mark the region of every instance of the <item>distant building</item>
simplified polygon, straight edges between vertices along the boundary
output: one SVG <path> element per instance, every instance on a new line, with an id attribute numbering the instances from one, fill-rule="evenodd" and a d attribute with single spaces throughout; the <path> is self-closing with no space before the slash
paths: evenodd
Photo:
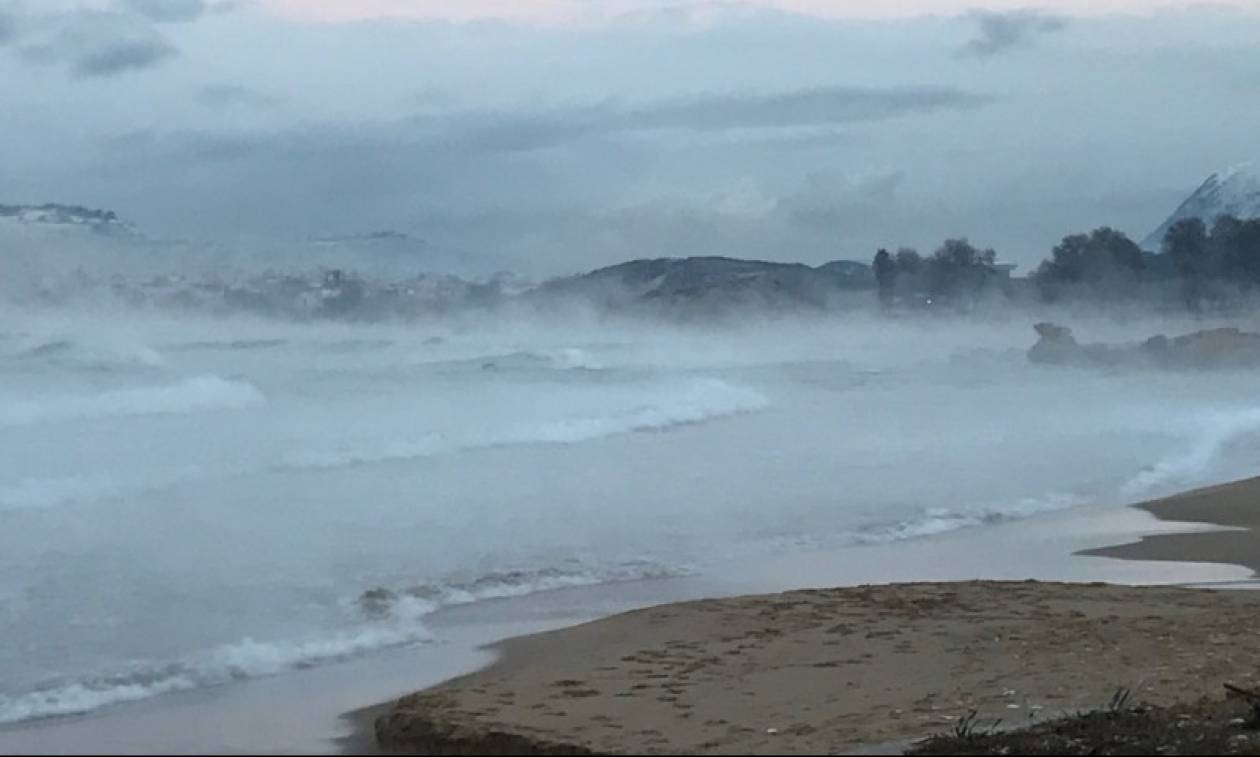
<path id="1" fill-rule="evenodd" d="M 1018 264 L 997 262 L 992 267 L 995 273 L 1003 280 L 1009 280 L 1012 276 L 1013 272 L 1018 268 Z"/>

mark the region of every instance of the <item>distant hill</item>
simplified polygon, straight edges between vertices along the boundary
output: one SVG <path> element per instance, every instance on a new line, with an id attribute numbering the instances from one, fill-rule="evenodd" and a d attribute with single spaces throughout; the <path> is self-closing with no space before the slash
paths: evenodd
<path id="1" fill-rule="evenodd" d="M 1142 242 L 1142 248 L 1153 251 L 1159 250 L 1166 232 L 1174 223 L 1187 218 L 1200 218 L 1210 226 L 1219 215 L 1228 214 L 1244 219 L 1260 217 L 1260 163 L 1249 162 L 1212 175 L 1193 193 L 1188 197 L 1166 221 Z"/>
<path id="2" fill-rule="evenodd" d="M 802 264 L 714 257 L 636 259 L 583 274 L 547 281 L 532 292 L 532 298 L 582 300 L 603 308 L 621 309 L 643 307 L 714 309 L 749 305 L 776 308 L 825 307 L 842 293 L 874 289 L 875 281 L 869 265 L 852 261 L 836 261 L 815 267 Z"/>

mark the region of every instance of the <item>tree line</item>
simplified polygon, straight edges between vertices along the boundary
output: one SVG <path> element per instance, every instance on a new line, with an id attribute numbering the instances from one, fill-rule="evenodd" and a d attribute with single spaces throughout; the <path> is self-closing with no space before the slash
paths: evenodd
<path id="1" fill-rule="evenodd" d="M 1260 290 L 1260 219 L 1244 219 L 1222 214 L 1210 225 L 1194 217 L 1174 223 L 1165 234 L 1159 253 L 1146 252 L 1122 232 L 1106 227 L 1064 237 L 1026 280 L 1012 280 L 997 263 L 994 249 L 974 247 L 967 239 L 950 239 L 926 258 L 910 247 L 892 252 L 880 248 L 872 264 L 879 300 L 883 306 L 945 306 L 966 309 L 985 299 L 1031 299 L 1049 303 L 1076 302 L 1108 303 L 1146 301 L 1183 305 L 1193 311 L 1225 307 Z"/>

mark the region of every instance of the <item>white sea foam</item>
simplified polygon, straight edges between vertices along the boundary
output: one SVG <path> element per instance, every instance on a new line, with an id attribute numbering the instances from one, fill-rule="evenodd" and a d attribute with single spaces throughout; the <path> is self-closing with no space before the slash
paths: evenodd
<path id="1" fill-rule="evenodd" d="M 367 591 L 353 602 L 368 611 L 370 620 L 356 628 L 319 637 L 286 641 L 259 641 L 247 638 L 169 663 L 134 663 L 129 670 L 68 681 L 54 681 L 29 692 L 0 697 L 0 724 L 85 713 L 108 706 L 141 700 L 160 695 L 273 675 L 350 659 L 377 651 L 432 641 L 432 636 L 421 620 L 440 608 L 499 598 L 516 597 L 563 588 L 679 576 L 691 573 L 687 568 L 667 566 L 643 560 L 604 567 L 594 566 L 490 573 L 466 580 L 457 579 L 407 588 L 397 592 L 383 590 Z"/>
<path id="2" fill-rule="evenodd" d="M 432 636 L 420 623 L 397 623 L 391 622 L 367 624 L 364 628 L 319 638 L 292 641 L 260 642 L 249 638 L 168 664 L 135 664 L 129 672 L 89 677 L 80 680 L 52 683 L 22 694 L 0 697 L 0 724 L 84 713 L 112 705 L 141 700 L 168 693 L 212 686 L 350 659 L 375 651 L 430 641 Z"/>
<path id="3" fill-rule="evenodd" d="M 560 567 L 525 570 L 497 571 L 466 579 L 452 578 L 440 582 L 420 584 L 396 590 L 381 588 L 369 590 L 358 598 L 359 605 L 372 614 L 387 613 L 399 619 L 415 618 L 445 607 L 464 605 L 489 600 L 525 596 L 559 589 L 681 577 L 692 574 L 695 570 L 689 566 L 671 565 L 649 560 L 638 560 L 607 566 L 572 564 Z"/>
<path id="4" fill-rule="evenodd" d="M 265 399 L 261 391 L 247 381 L 225 379 L 211 374 L 185 379 L 172 384 L 115 390 L 94 395 L 77 395 L 10 401 L 0 405 L 0 427 L 112 417 L 191 413 L 209 410 L 244 408 L 263 404 Z"/>
<path id="5" fill-rule="evenodd" d="M 971 509 L 954 510 L 939 508 L 929 509 L 921 515 L 892 524 L 870 527 L 862 530 L 852 536 L 852 541 L 859 544 L 880 544 L 928 537 L 963 529 L 1021 520 L 1043 514 L 1066 509 L 1084 504 L 1086 500 L 1080 496 L 1068 494 L 1054 494 L 1043 497 L 1025 498 L 1013 502 Z"/>

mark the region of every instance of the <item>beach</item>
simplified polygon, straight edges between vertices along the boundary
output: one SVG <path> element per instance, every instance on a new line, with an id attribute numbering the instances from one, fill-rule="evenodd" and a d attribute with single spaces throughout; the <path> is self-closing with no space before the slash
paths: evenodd
<path id="1" fill-rule="evenodd" d="M 1071 712 L 1101 709 L 1121 689 L 1144 703 L 1167 706 L 1222 694 L 1224 683 L 1250 688 L 1260 681 L 1260 635 L 1253 629 L 1260 596 L 1251 592 L 1079 582 L 1041 581 L 965 581 L 894 584 L 796 591 L 686 602 L 653 607 L 495 645 L 499 661 L 485 669 L 404 698 L 375 717 L 374 732 L 385 747 L 427 753 L 511 752 L 522 753 L 830 753 L 902 745 L 947 730 L 973 710 L 982 723 L 1020 724 Z M 1147 533 L 1127 545 L 1079 550 L 1074 564 L 1103 576 L 1118 556 L 1145 568 L 1164 560 L 1206 585 L 1246 587 L 1251 565 L 1210 575 L 1209 566 L 1260 553 L 1252 509 L 1260 502 L 1260 480 L 1252 479 L 1173 496 L 1138 506 L 1188 533 Z M 949 552 L 950 538 L 918 543 Z M 1027 570 L 1035 571 L 1036 549 L 1031 549 Z"/>
<path id="2" fill-rule="evenodd" d="M 1075 707 L 1100 708 L 1121 685 L 1157 701 L 1219 691 L 1223 679 L 1245 686 L 1260 644 L 1216 612 L 1221 601 L 1245 616 L 1251 594 L 1125 587 L 1153 585 L 1248 586 L 1251 568 L 1218 563 L 1213 553 L 1181 552 L 1180 561 L 1106 557 L 1107 545 L 1249 533 L 1222 530 L 1185 511 L 1177 521 L 1158 520 L 1166 505 L 1134 507 L 1084 506 L 1031 519 L 866 547 L 796 552 L 755 563 L 731 560 L 712 575 L 566 589 L 451 608 L 429 617 L 428 624 L 444 641 L 231 685 L 171 695 L 91 713 L 0 728 L 0 751 L 8 753 L 362 753 L 377 750 L 376 718 L 385 715 L 387 740 L 432 721 L 476 731 L 489 723 L 562 744 L 568 738 L 607 751 L 814 750 L 823 742 L 896 751 L 905 741 L 948 728 L 971 707 L 1009 724 Z M 1207 501 L 1245 509 L 1255 480 L 1217 487 Z M 832 587 L 895 583 L 918 585 L 846 590 Z M 437 693 L 445 704 L 439 708 L 419 708 Z M 1167 501 L 1203 501 L 1199 492 L 1192 492 Z"/>

